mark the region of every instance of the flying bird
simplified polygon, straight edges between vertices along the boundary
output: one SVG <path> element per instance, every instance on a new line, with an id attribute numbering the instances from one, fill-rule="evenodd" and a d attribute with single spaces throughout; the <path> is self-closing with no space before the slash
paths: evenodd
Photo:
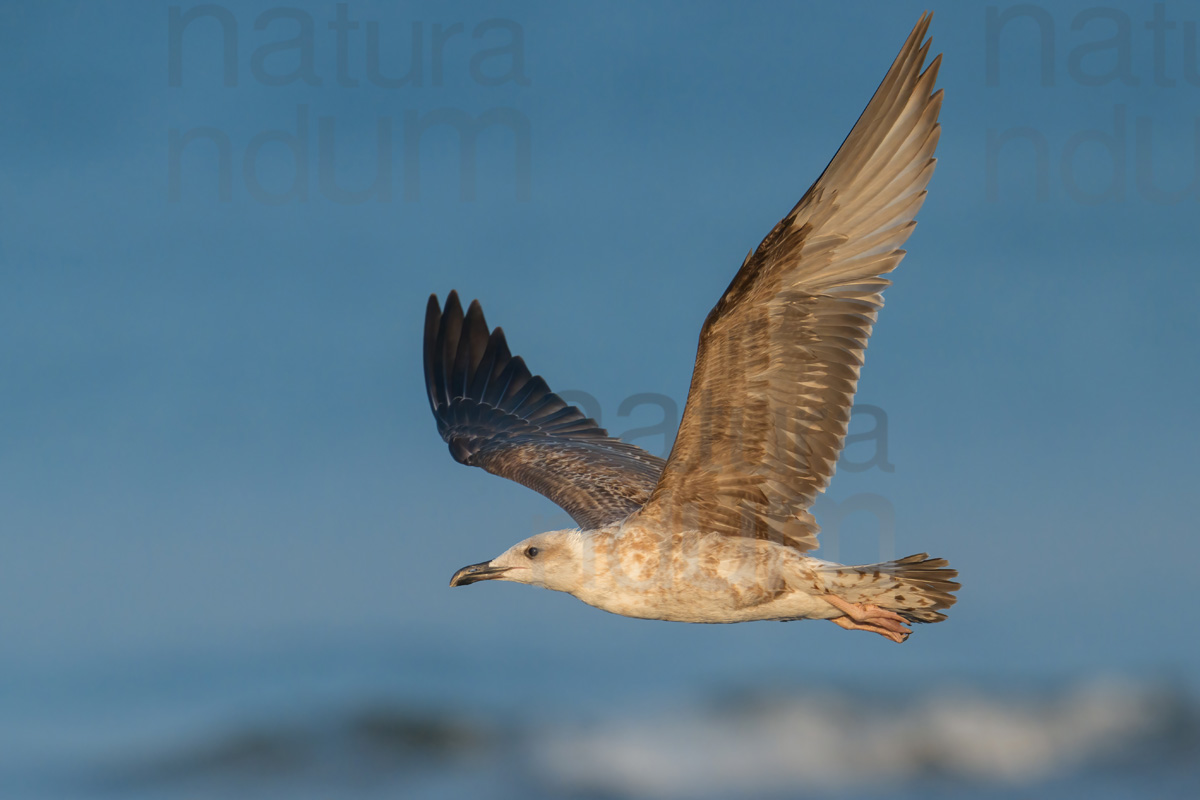
<path id="1" fill-rule="evenodd" d="M 502 328 L 489 329 L 477 300 L 464 312 L 455 291 L 441 308 L 435 294 L 428 301 L 424 334 L 424 369 L 428 394 L 439 432 L 457 461 L 521 483 L 559 504 L 580 527 L 536 534 L 492 559 L 457 570 L 450 586 L 500 579 L 562 591 L 603 610 L 631 617 L 688 622 L 727 623 L 755 620 L 829 619 L 845 629 L 871 631 L 901 643 L 912 633 L 908 623 L 940 622 L 960 586 L 945 560 L 921 554 L 885 563 L 845 566 L 813 557 L 819 529 L 809 507 L 829 483 L 845 439 L 863 356 L 892 271 L 899 264 L 934 167 L 942 92 L 934 89 L 940 54 L 927 66 L 929 13 L 916 24 L 871 100 L 823 173 L 794 207 L 747 257 L 702 326 L 690 390 L 677 436 L 667 461 L 617 439 L 560 397 L 509 350 Z"/>

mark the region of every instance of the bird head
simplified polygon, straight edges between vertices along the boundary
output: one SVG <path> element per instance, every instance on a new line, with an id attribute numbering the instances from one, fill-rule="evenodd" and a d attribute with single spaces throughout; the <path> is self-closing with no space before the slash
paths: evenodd
<path id="1" fill-rule="evenodd" d="M 501 580 L 534 585 L 558 591 L 571 592 L 582 582 L 585 562 L 586 539 L 577 529 L 541 533 L 520 542 L 492 560 L 463 567 L 452 576 L 450 586 L 461 586 L 485 580 Z"/>

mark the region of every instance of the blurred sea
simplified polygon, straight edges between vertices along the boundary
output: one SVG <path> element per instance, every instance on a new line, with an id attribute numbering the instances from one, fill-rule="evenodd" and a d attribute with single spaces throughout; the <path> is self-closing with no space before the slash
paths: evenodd
<path id="1" fill-rule="evenodd" d="M 8 800 L 187 800 L 236 797 L 269 800 L 419 798 L 827 798 L 1200 798 L 1200 709 L 1193 686 L 1155 679 L 1106 676 L 1039 681 L 941 677 L 931 685 L 865 684 L 859 679 L 701 681 L 649 668 L 637 687 L 612 663 L 557 663 L 531 670 L 529 660 L 498 659 L 483 672 L 444 636 L 384 647 L 366 642 L 246 646 L 234 651 L 3 668 L 4 710 L 0 723 L 0 796 Z"/>

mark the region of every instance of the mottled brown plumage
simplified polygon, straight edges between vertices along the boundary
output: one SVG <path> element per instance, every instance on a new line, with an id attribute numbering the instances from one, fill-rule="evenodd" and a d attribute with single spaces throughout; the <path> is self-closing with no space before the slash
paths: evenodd
<path id="1" fill-rule="evenodd" d="M 940 622 L 959 587 L 945 561 L 920 555 L 881 564 L 846 567 L 803 555 L 817 546 L 818 527 L 808 508 L 829 483 L 843 446 L 864 354 L 890 273 L 900 261 L 934 166 L 942 92 L 934 89 L 940 55 L 927 68 L 929 15 L 923 15 L 856 124 L 818 180 L 745 261 L 703 324 L 686 410 L 667 462 L 612 438 L 510 355 L 501 330 L 489 331 L 476 301 L 464 316 L 456 294 L 450 294 L 443 310 L 431 296 L 424 330 L 426 383 L 439 430 L 456 459 L 529 486 L 562 505 L 585 530 L 540 533 L 490 561 L 459 570 L 452 586 L 494 578 L 530 583 L 572 593 L 589 604 L 628 616 L 696 622 L 821 618 L 903 642 L 909 632 L 904 622 Z"/>
<path id="2" fill-rule="evenodd" d="M 844 441 L 865 348 L 889 281 L 881 276 L 897 267 L 933 169 L 942 91 L 933 92 L 940 56 L 922 73 L 929 44 L 921 45 L 930 20 L 927 15 L 917 24 L 869 105 L 820 178 L 747 259 L 703 325 L 692 382 L 680 429 L 661 480 L 639 517 L 737 535 L 769 539 L 806 551 L 817 547 L 817 526 L 807 509 L 830 481 Z"/>

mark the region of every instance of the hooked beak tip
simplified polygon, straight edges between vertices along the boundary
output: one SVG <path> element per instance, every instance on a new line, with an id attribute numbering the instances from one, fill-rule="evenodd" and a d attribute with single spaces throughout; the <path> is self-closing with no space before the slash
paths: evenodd
<path id="1" fill-rule="evenodd" d="M 468 585 L 475 582 L 497 578 L 510 569 L 506 567 L 494 566 L 489 561 L 463 567 L 454 573 L 449 584 L 452 587 Z"/>

